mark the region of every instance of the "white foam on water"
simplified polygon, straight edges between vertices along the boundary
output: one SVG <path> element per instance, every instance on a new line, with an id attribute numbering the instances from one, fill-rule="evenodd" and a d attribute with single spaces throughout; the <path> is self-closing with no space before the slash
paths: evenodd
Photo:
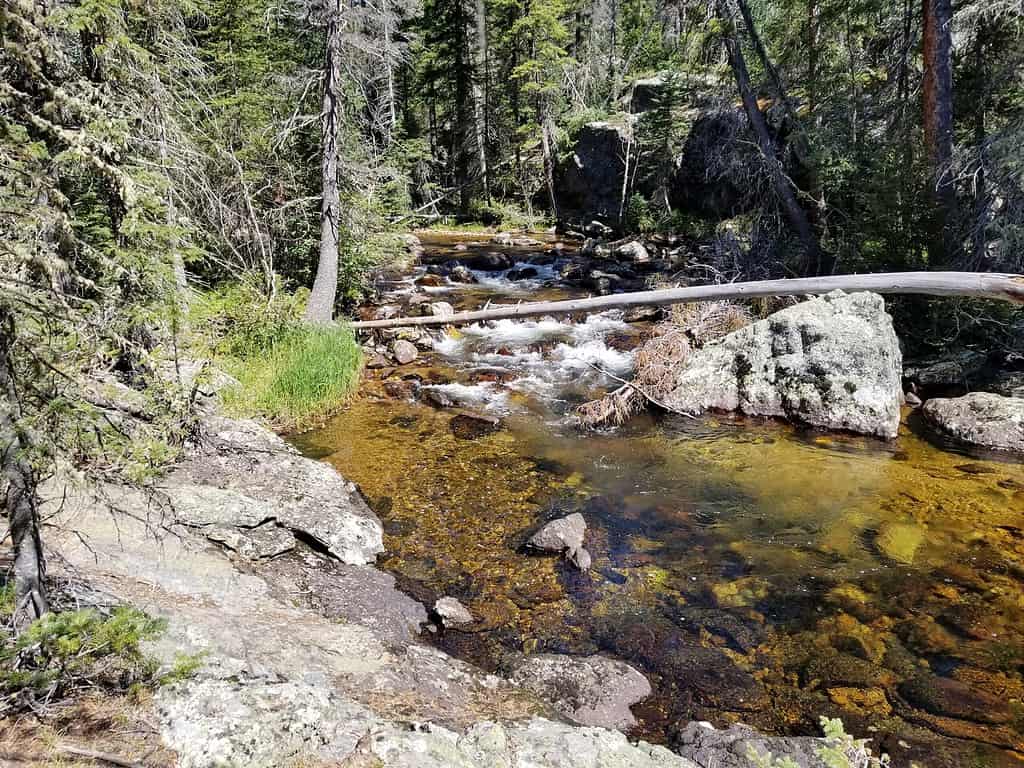
<path id="1" fill-rule="evenodd" d="M 504 293 L 513 294 L 529 292 L 548 282 L 555 280 L 558 276 L 555 263 L 542 265 L 521 261 L 515 263 L 508 270 L 496 271 L 470 270 L 477 281 L 476 285 Z M 531 277 L 512 279 L 508 278 L 509 272 L 529 268 L 535 270 L 537 274 Z"/>
<path id="2" fill-rule="evenodd" d="M 509 411 L 508 393 L 499 389 L 493 382 L 483 382 L 475 384 L 465 384 L 455 382 L 444 384 L 423 385 L 422 390 L 432 390 L 445 395 L 455 404 L 461 406 L 471 406 L 504 413 Z"/>
<path id="3" fill-rule="evenodd" d="M 608 347 L 600 338 L 577 344 L 560 343 L 550 353 L 551 360 L 564 370 L 571 373 L 597 368 L 619 376 L 631 372 L 633 363 L 633 354 Z"/>
<path id="4" fill-rule="evenodd" d="M 603 372 L 625 377 L 632 370 L 633 353 L 621 351 L 608 346 L 605 340 L 608 335 L 628 328 L 619 312 L 612 311 L 589 316 L 578 324 L 547 317 L 533 320 L 499 320 L 483 324 L 479 323 L 463 328 L 458 335 L 444 337 L 434 342 L 435 351 L 471 368 L 483 366 L 508 371 L 513 377 L 506 387 L 550 398 L 557 397 L 566 389 L 582 382 L 599 383 L 605 379 Z M 546 343 L 547 349 L 535 348 Z"/>

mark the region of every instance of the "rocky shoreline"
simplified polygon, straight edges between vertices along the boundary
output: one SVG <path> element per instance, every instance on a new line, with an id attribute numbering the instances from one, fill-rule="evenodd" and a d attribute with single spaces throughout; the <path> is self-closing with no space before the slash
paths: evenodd
<path id="1" fill-rule="evenodd" d="M 371 565 L 381 546 L 381 524 L 354 487 L 326 465 L 303 457 L 259 424 L 212 415 L 203 418 L 201 439 L 157 486 L 145 491 L 110 485 L 85 485 L 68 476 L 47 484 L 47 510 L 63 532 L 54 542 L 60 571 L 86 581 L 105 599 L 131 604 L 168 620 L 169 631 L 151 650 L 168 666 L 182 654 L 201 654 L 201 668 L 194 678 L 159 691 L 154 705 L 162 740 L 184 768 L 302 764 L 410 766 L 529 766 L 675 768 L 746 764 L 718 760 L 733 747 L 709 750 L 710 726 L 694 742 L 694 760 L 646 742 L 632 743 L 619 731 L 579 723 L 628 727 L 629 706 L 651 690 L 641 675 L 619 661 L 548 656 L 530 661 L 510 681 L 489 675 L 417 640 L 429 617 L 424 607 L 395 589 L 394 579 Z M 780 741 L 781 748 L 808 751 L 804 739 Z"/>

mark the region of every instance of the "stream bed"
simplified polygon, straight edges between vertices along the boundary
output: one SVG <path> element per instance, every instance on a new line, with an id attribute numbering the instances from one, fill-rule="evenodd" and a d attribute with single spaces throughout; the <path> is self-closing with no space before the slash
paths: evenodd
<path id="1" fill-rule="evenodd" d="M 304 454 L 328 461 L 361 487 L 384 524 L 387 553 L 379 561 L 409 594 L 429 605 L 443 594 L 459 598 L 478 619 L 467 631 L 439 631 L 433 640 L 453 654 L 502 673 L 531 653 L 609 654 L 627 661 L 648 675 L 656 693 L 637 707 L 635 736 L 671 745 L 676 730 L 694 718 L 722 725 L 738 720 L 775 734 L 819 734 L 819 716 L 841 717 L 849 731 L 891 754 L 894 766 L 1024 766 L 1024 465 L 1005 456 L 972 454 L 932 437 L 908 410 L 898 439 L 891 442 L 801 429 L 776 421 L 715 415 L 699 418 L 641 416 L 615 430 L 581 432 L 568 419 L 575 406 L 629 378 L 634 350 L 647 328 L 611 312 L 570 320 L 504 321 L 452 331 L 411 365 L 372 371 L 353 405 L 322 428 L 293 439 Z M 500 250 L 531 270 L 510 280 L 507 272 L 478 273 L 475 285 L 422 278 L 423 268 L 390 286 L 392 299 L 417 291 L 467 310 L 487 303 L 582 295 L 558 282 L 559 263 L 539 247 L 455 246 L 469 237 L 424 237 L 426 264 L 466 257 L 475 250 Z M 546 520 L 579 511 L 585 517 L 593 569 L 581 574 L 559 557 L 530 555 L 522 549 L 527 536 Z M 459 408 L 500 418 L 498 430 L 460 423 Z"/>

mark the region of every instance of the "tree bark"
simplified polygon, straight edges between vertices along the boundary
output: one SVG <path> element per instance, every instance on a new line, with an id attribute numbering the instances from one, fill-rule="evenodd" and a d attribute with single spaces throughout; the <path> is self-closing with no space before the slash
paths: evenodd
<path id="1" fill-rule="evenodd" d="M 489 206 L 491 200 L 489 171 L 487 153 L 487 112 L 486 85 L 488 81 L 488 52 L 485 0 L 475 0 L 474 10 L 475 22 L 475 45 L 476 71 L 473 80 L 474 127 L 479 168 L 484 198 Z M 482 82 L 485 88 L 480 88 Z"/>
<path id="2" fill-rule="evenodd" d="M 718 13 L 723 24 L 723 41 L 744 107 L 758 146 L 770 176 L 773 187 L 786 218 L 799 239 L 804 251 L 801 270 L 804 274 L 817 274 L 821 268 L 821 254 L 818 243 L 806 213 L 797 200 L 793 186 L 775 152 L 775 148 L 764 117 L 758 107 L 756 95 L 751 84 L 746 62 L 735 29 L 735 18 L 728 0 L 717 0 Z"/>
<path id="3" fill-rule="evenodd" d="M 555 165 L 553 153 L 554 133 L 551 117 L 543 114 L 540 117 L 543 160 L 546 182 L 553 217 L 557 220 L 559 216 L 559 211 L 556 192 L 555 177 Z"/>
<path id="4" fill-rule="evenodd" d="M 306 321 L 315 324 L 326 324 L 332 321 L 338 281 L 340 202 L 338 179 L 338 144 L 340 132 L 341 90 L 341 50 L 342 24 L 340 0 L 332 0 L 326 23 L 326 43 L 321 124 L 322 145 L 321 172 L 322 193 L 319 258 L 316 275 L 305 314 Z"/>
<path id="5" fill-rule="evenodd" d="M 807 0 L 807 28 L 806 32 L 807 50 L 807 112 L 813 122 L 817 106 L 817 88 L 819 51 L 818 46 L 818 13 L 817 0 Z"/>
<path id="6" fill-rule="evenodd" d="M 955 191 L 952 174 L 953 134 L 953 85 L 951 56 L 952 42 L 951 36 L 952 0 L 922 0 L 923 29 L 923 55 L 924 71 L 922 84 L 924 137 L 930 169 L 930 191 L 934 202 L 929 252 L 931 264 L 948 264 L 958 251 L 955 240 L 957 216 Z"/>
<path id="7" fill-rule="evenodd" d="M 36 472 L 25 456 L 26 445 L 17 425 L 20 409 L 12 358 L 12 348 L 15 337 L 14 319 L 7 309 L 0 307 L 0 468 L 6 488 L 4 504 L 14 550 L 14 626 L 17 631 L 48 612 L 45 584 L 45 564 L 40 534 Z"/>
<path id="8" fill-rule="evenodd" d="M 675 288 L 627 293 L 564 301 L 522 303 L 475 311 L 462 312 L 443 317 L 412 317 L 352 322 L 351 327 L 357 329 L 457 325 L 482 321 L 592 312 L 641 306 L 660 306 L 693 302 L 778 296 L 796 296 L 824 294 L 837 289 L 850 292 L 869 291 L 885 294 L 911 294 L 941 296 L 969 296 L 1024 304 L 1024 275 L 957 272 L 906 272 L 845 275 L 758 281 Z"/>

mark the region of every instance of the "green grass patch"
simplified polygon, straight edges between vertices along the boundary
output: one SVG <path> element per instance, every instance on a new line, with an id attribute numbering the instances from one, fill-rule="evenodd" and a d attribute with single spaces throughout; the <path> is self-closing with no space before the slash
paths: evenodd
<path id="1" fill-rule="evenodd" d="M 351 329 L 346 326 L 316 327 L 304 324 L 302 316 L 308 292 L 302 290 L 290 294 L 279 285 L 270 299 L 253 281 L 223 285 L 199 297 L 193 306 L 191 321 L 205 349 L 202 353 L 211 357 L 216 365 L 237 379 L 241 385 L 222 392 L 225 409 L 234 416 L 264 418 L 280 431 L 304 430 L 319 423 L 342 407 L 357 384 L 362 362 L 360 349 Z"/>
<path id="2" fill-rule="evenodd" d="M 241 387 L 228 391 L 225 396 L 225 406 L 237 415 L 264 417 L 284 430 L 301 430 L 318 423 L 344 405 L 357 383 L 361 366 L 361 352 L 351 329 L 345 326 L 328 327 L 299 327 L 277 342 L 266 354 L 250 356 L 226 362 L 225 368 L 240 381 Z"/>

